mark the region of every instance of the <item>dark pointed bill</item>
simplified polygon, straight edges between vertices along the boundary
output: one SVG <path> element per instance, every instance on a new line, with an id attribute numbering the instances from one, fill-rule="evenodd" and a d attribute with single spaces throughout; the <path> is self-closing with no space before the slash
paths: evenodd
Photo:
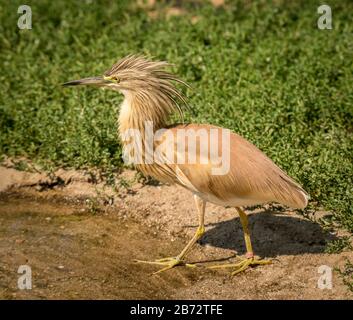
<path id="1" fill-rule="evenodd" d="M 85 85 L 93 85 L 98 86 L 103 85 L 109 83 L 109 81 L 100 76 L 101 77 L 92 77 L 76 80 L 71 81 L 61 84 L 64 86 L 68 86 Z"/>

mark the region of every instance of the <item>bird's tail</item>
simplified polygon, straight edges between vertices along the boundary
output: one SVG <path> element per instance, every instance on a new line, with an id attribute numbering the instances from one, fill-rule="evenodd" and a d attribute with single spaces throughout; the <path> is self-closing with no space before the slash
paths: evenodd
<path id="1" fill-rule="evenodd" d="M 282 203 L 290 207 L 300 209 L 304 209 L 307 205 L 310 198 L 309 194 L 297 183 L 288 176 L 285 174 L 286 175 L 281 175 L 281 177 L 284 181 L 283 182 L 287 185 L 284 192 L 281 195 L 281 203 Z"/>

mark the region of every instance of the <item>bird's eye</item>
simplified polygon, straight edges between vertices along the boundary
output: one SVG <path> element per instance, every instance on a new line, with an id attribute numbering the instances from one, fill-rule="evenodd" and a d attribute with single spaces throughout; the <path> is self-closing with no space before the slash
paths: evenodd
<path id="1" fill-rule="evenodd" d="M 121 82 L 120 81 L 120 77 L 119 79 L 117 76 L 112 76 L 112 78 L 111 79 L 115 81 L 117 83 Z"/>

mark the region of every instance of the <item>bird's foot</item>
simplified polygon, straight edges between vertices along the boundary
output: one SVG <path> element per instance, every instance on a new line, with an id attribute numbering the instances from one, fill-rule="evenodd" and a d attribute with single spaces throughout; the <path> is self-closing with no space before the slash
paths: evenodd
<path id="1" fill-rule="evenodd" d="M 157 274 L 168 270 L 174 268 L 175 266 L 182 265 L 189 267 L 196 267 L 195 265 L 186 263 L 182 260 L 177 257 L 168 257 L 166 258 L 158 259 L 154 261 L 135 260 L 135 262 L 140 263 L 151 264 L 164 266 L 163 268 L 153 273 L 153 274 Z"/>
<path id="2" fill-rule="evenodd" d="M 213 269 L 230 268 L 234 269 L 231 274 L 233 276 L 244 271 L 250 267 L 253 267 L 259 265 L 271 264 L 273 262 L 270 260 L 265 260 L 259 259 L 252 255 L 250 255 L 243 259 L 239 262 L 234 264 L 228 264 L 216 265 L 208 267 L 208 268 Z"/>

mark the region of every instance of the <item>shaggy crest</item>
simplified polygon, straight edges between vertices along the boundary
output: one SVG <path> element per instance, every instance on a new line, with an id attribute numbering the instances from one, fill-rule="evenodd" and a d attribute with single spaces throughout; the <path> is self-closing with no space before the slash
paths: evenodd
<path id="1" fill-rule="evenodd" d="M 165 70 L 165 68 L 172 66 L 168 63 L 163 61 L 150 61 L 145 56 L 135 55 L 130 55 L 123 58 L 116 63 L 108 70 L 104 74 L 104 76 L 116 79 L 119 87 L 123 90 L 127 91 L 139 100 L 146 107 L 150 108 L 150 112 L 157 112 L 163 119 L 176 109 L 183 118 L 183 111 L 179 104 L 180 102 L 187 108 L 188 104 L 184 96 L 175 86 L 173 82 L 178 82 L 188 87 L 190 86 L 175 75 Z"/>

